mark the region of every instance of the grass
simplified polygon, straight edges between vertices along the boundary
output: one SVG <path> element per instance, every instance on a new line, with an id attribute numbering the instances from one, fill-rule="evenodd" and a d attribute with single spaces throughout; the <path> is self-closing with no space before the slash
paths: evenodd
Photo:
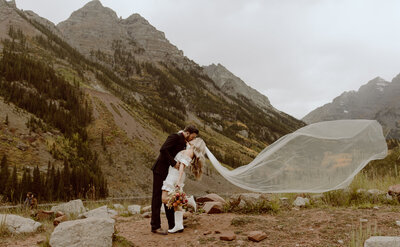
<path id="1" fill-rule="evenodd" d="M 132 242 L 121 236 L 114 234 L 113 239 L 113 241 L 112 246 L 115 247 L 134 247 L 137 246 L 132 243 Z"/>
<path id="2" fill-rule="evenodd" d="M 349 247 L 363 247 L 365 242 L 369 237 L 374 236 L 380 235 L 377 228 L 377 222 L 374 222 L 374 224 L 368 224 L 368 223 L 364 226 L 365 225 L 361 222 L 358 228 L 353 230 L 351 234 L 351 239 L 349 245 Z"/>

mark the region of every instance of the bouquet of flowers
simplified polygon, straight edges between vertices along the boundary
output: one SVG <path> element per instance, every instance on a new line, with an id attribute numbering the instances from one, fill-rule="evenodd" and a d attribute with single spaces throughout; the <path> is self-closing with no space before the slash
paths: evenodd
<path id="1" fill-rule="evenodd" d="M 187 205 L 188 201 L 186 197 L 186 195 L 182 190 L 178 189 L 174 191 L 170 191 L 169 194 L 168 192 L 169 198 L 167 205 L 168 208 L 174 207 L 178 207 L 187 208 Z"/>

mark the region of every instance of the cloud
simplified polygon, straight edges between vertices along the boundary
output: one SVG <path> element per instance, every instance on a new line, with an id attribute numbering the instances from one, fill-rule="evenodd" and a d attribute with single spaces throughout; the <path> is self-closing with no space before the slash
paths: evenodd
<path id="1" fill-rule="evenodd" d="M 400 25 L 400 1 L 392 0 L 381 1 L 377 0 L 305 0 L 301 1 L 293 0 L 280 1 L 276 0 L 204 0 L 200 1 L 190 0 L 102 0 L 103 5 L 114 9 L 119 16 L 127 17 L 133 13 L 139 13 L 158 29 L 165 32 L 167 38 L 189 57 L 201 65 L 207 65 L 211 63 L 221 63 L 251 86 L 268 96 L 275 107 L 300 119 L 310 111 L 330 101 L 344 91 L 356 90 L 363 84 L 377 76 L 390 80 L 400 72 L 400 34 L 397 30 Z M 56 23 L 67 18 L 75 10 L 83 6 L 87 1 L 18 0 L 17 4 L 20 8 L 32 10 Z"/>

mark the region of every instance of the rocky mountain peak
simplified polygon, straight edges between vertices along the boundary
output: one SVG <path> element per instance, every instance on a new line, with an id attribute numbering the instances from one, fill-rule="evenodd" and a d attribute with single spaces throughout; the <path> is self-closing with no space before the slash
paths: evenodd
<path id="1" fill-rule="evenodd" d="M 364 93 L 368 93 L 372 91 L 379 90 L 381 93 L 389 83 L 382 78 L 381 77 L 377 77 L 372 80 L 371 80 L 366 84 L 361 86 L 359 90 L 359 92 Z"/>
<path id="2" fill-rule="evenodd" d="M 203 66 L 204 71 L 215 83 L 220 89 L 233 96 L 237 97 L 241 95 L 253 102 L 256 105 L 262 109 L 271 109 L 273 108 L 268 98 L 256 90 L 247 85 L 245 82 L 235 75 L 222 65 L 219 63 L 217 64 L 212 64 L 208 66 Z"/>

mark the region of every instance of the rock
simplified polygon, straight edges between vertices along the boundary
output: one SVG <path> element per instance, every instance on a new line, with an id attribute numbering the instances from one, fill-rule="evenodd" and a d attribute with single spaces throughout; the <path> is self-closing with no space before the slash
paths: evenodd
<path id="1" fill-rule="evenodd" d="M 203 232 L 203 235 L 208 235 L 212 233 L 210 230 L 208 231 Z"/>
<path id="2" fill-rule="evenodd" d="M 400 221 L 396 221 L 396 225 L 399 226 L 400 226 Z"/>
<path id="3" fill-rule="evenodd" d="M 372 196 L 377 196 L 385 194 L 385 192 L 377 189 L 371 189 L 367 191 L 368 194 Z"/>
<path id="4" fill-rule="evenodd" d="M 360 194 L 365 193 L 368 191 L 365 189 L 361 189 L 363 188 L 360 189 L 359 188 L 356 192 Z"/>
<path id="5" fill-rule="evenodd" d="M 339 245 L 340 244 L 344 244 L 344 241 L 342 240 L 338 240 Z"/>
<path id="6" fill-rule="evenodd" d="M 144 207 L 140 210 L 143 212 L 151 212 L 151 205 Z"/>
<path id="7" fill-rule="evenodd" d="M 9 214 L 0 214 L 0 223 L 3 224 L 4 222 L 5 227 L 12 233 L 18 234 L 23 233 L 31 233 L 35 232 L 39 229 L 38 228 L 42 226 L 42 224 L 31 219 L 22 217 L 17 215 Z"/>
<path id="8" fill-rule="evenodd" d="M 83 218 L 95 217 L 102 218 L 109 218 L 118 214 L 115 210 L 108 209 L 108 208 L 106 205 L 89 211 L 79 215 L 78 218 L 82 219 Z"/>
<path id="9" fill-rule="evenodd" d="M 226 233 L 222 233 L 220 236 L 220 240 L 228 241 L 232 241 L 236 239 L 236 235 L 232 232 L 224 232 Z"/>
<path id="10" fill-rule="evenodd" d="M 185 212 L 183 215 L 183 219 L 185 219 L 189 218 L 192 214 L 191 212 Z"/>
<path id="11" fill-rule="evenodd" d="M 146 212 L 142 214 L 142 217 L 147 218 L 151 218 L 151 212 Z"/>
<path id="12" fill-rule="evenodd" d="M 205 202 L 203 208 L 207 214 L 223 213 L 223 204 L 220 202 Z"/>
<path id="13" fill-rule="evenodd" d="M 322 194 L 315 194 L 311 196 L 311 199 L 314 200 L 320 200 L 325 196 Z"/>
<path id="14" fill-rule="evenodd" d="M 248 239 L 255 242 L 259 242 L 265 239 L 268 235 L 265 233 L 261 231 L 253 231 L 248 234 Z"/>
<path id="15" fill-rule="evenodd" d="M 114 231 L 114 227 L 115 221 L 110 218 L 103 218 L 89 217 L 91 218 L 62 222 L 56 227 L 51 235 L 49 244 L 53 247 L 65 247 L 69 246 L 74 247 L 83 246 L 112 247 L 112 238 Z"/>
<path id="16" fill-rule="evenodd" d="M 389 187 L 388 191 L 388 195 L 393 197 L 397 197 L 400 201 L 400 184 L 396 184 L 398 185 L 393 185 Z"/>
<path id="17" fill-rule="evenodd" d="M 367 220 L 369 219 L 360 219 L 360 222 L 364 223 L 369 221 Z"/>
<path id="18" fill-rule="evenodd" d="M 246 130 L 242 130 L 238 132 L 238 134 L 246 138 L 250 137 L 249 136 L 249 132 Z"/>
<path id="19" fill-rule="evenodd" d="M 255 193 L 244 193 L 240 195 L 240 199 L 246 203 L 246 204 L 253 205 L 260 201 L 262 197 L 261 198 L 261 194 Z"/>
<path id="20" fill-rule="evenodd" d="M 110 217 L 114 217 L 118 215 L 118 212 L 115 210 L 108 208 L 108 215 L 109 213 Z"/>
<path id="21" fill-rule="evenodd" d="M 56 226 L 62 222 L 64 222 L 68 220 L 68 217 L 66 215 L 62 215 L 62 216 L 55 218 L 53 222 L 53 225 Z"/>
<path id="22" fill-rule="evenodd" d="M 244 200 L 240 200 L 239 204 L 237 206 L 238 208 L 243 209 L 245 206 L 246 208 L 246 202 Z"/>
<path id="23" fill-rule="evenodd" d="M 140 214 L 141 210 L 141 206 L 139 205 L 129 205 L 128 208 L 129 213 L 134 214 Z"/>
<path id="24" fill-rule="evenodd" d="M 41 210 L 37 213 L 36 217 L 38 221 L 42 221 L 47 220 L 51 218 L 55 215 L 53 211 L 45 211 Z"/>
<path id="25" fill-rule="evenodd" d="M 56 211 L 58 212 L 55 212 L 55 217 L 57 218 L 61 216 L 66 215 L 60 211 Z"/>
<path id="26" fill-rule="evenodd" d="M 123 205 L 119 204 L 113 204 L 114 208 L 118 210 L 124 210 L 125 208 Z"/>
<path id="27" fill-rule="evenodd" d="M 207 202 L 219 202 L 223 204 L 227 203 L 226 202 L 223 198 L 216 194 L 207 194 L 206 196 L 200 197 L 196 199 L 196 202 L 204 203 Z"/>
<path id="28" fill-rule="evenodd" d="M 386 199 L 390 201 L 394 199 L 393 198 L 390 194 L 389 196 L 389 193 L 386 193 Z"/>
<path id="29" fill-rule="evenodd" d="M 214 233 L 216 234 L 220 234 L 221 232 L 219 230 L 215 230 Z"/>
<path id="30" fill-rule="evenodd" d="M 364 244 L 364 247 L 399 247 L 400 245 L 400 237 L 391 237 L 377 236 L 373 236 L 366 240 Z"/>
<path id="31" fill-rule="evenodd" d="M 298 197 L 297 197 L 295 201 L 293 203 L 294 206 L 299 207 L 305 207 L 308 203 L 309 205 L 309 200 L 308 198 Z"/>
<path id="32" fill-rule="evenodd" d="M 64 213 L 69 215 L 72 214 L 80 214 L 86 212 L 86 208 L 83 205 L 83 204 L 82 200 L 78 199 L 79 200 L 75 200 L 69 201 L 69 202 L 54 206 L 51 209 L 51 211 L 60 211 Z"/>

